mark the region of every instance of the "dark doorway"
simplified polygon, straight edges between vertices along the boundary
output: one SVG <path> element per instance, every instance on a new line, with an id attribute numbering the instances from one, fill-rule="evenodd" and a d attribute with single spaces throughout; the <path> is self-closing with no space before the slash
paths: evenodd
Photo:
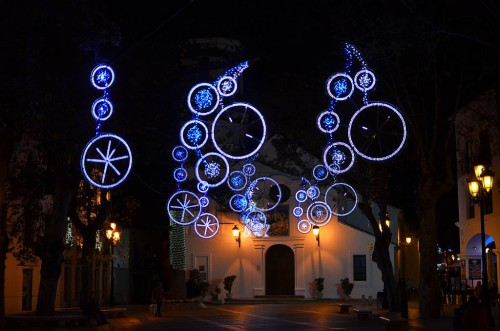
<path id="1" fill-rule="evenodd" d="M 265 285 L 266 291 L 266 295 L 294 295 L 294 254 L 291 248 L 285 245 L 278 244 L 270 247 L 266 253 L 265 268 L 266 280 Z"/>

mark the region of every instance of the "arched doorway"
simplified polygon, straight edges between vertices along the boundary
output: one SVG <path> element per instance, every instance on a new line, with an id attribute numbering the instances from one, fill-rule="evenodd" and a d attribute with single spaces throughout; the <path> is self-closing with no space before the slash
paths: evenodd
<path id="1" fill-rule="evenodd" d="M 270 247 L 266 253 L 265 262 L 265 283 L 266 295 L 294 295 L 295 287 L 295 281 L 294 276 L 295 272 L 294 263 L 294 254 L 291 248 L 285 245 L 279 244 Z"/>

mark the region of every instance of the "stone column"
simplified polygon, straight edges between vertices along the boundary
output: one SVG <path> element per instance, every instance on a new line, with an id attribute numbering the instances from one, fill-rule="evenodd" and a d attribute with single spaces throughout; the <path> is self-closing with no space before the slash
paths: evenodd
<path id="1" fill-rule="evenodd" d="M 304 274 L 304 244 L 300 243 L 301 244 L 293 244 L 294 253 L 295 275 L 295 292 L 294 290 L 296 296 L 304 296 L 305 298 L 306 292 Z"/>
<path id="2" fill-rule="evenodd" d="M 255 276 L 256 274 L 253 290 L 253 296 L 264 296 L 265 294 L 265 249 L 265 245 L 259 244 L 254 245 L 255 251 L 254 249 L 254 254 Z"/>

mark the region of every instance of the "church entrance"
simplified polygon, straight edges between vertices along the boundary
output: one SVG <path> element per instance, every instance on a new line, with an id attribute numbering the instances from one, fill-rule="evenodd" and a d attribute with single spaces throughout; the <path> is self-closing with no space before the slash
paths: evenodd
<path id="1" fill-rule="evenodd" d="M 279 244 L 271 246 L 267 251 L 265 258 L 265 283 L 266 295 L 294 295 L 295 287 L 295 278 L 294 253 L 292 249 L 285 245 Z"/>

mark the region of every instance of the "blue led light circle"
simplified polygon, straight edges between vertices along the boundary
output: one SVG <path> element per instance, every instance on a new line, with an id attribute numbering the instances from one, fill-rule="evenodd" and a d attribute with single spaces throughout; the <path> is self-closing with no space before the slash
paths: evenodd
<path id="1" fill-rule="evenodd" d="M 175 146 L 172 151 L 172 156 L 175 161 L 179 162 L 183 162 L 187 159 L 188 155 L 188 153 L 187 149 L 183 146 L 178 145 L 180 146 Z"/>
<path id="2" fill-rule="evenodd" d="M 262 115 L 256 108 L 249 104 L 241 103 L 235 103 L 223 108 L 216 116 L 213 122 L 211 135 L 214 146 L 217 150 L 226 157 L 232 159 L 245 159 L 251 157 L 260 149 L 264 142 L 266 137 L 266 124 Z"/>
<path id="3" fill-rule="evenodd" d="M 319 188 L 316 186 L 312 186 L 307 189 L 307 195 L 309 198 L 314 200 L 315 199 L 319 196 L 320 192 Z"/>
<path id="4" fill-rule="evenodd" d="M 206 83 L 201 83 L 196 85 L 192 88 L 188 94 L 187 99 L 187 104 L 190 111 L 197 115 L 204 116 L 208 115 L 215 111 L 219 105 L 220 97 L 218 93 L 216 88 L 210 84 Z"/>
<path id="5" fill-rule="evenodd" d="M 297 191 L 295 197 L 298 202 L 302 202 L 306 201 L 308 197 L 306 191 L 302 190 L 298 190 L 300 191 Z"/>
<path id="6" fill-rule="evenodd" d="M 110 87 L 113 83 L 115 79 L 115 75 L 113 69 L 109 66 L 101 64 L 95 67 L 92 71 L 90 77 L 91 83 L 96 89 L 100 90 L 104 90 Z"/>
<path id="7" fill-rule="evenodd" d="M 328 188 L 325 194 L 325 202 L 329 207 L 332 213 L 337 216 L 345 216 L 351 213 L 356 207 L 358 202 L 358 198 L 356 192 L 353 187 L 348 184 L 338 182 L 340 183 L 335 183 Z"/>
<path id="8" fill-rule="evenodd" d="M 132 163 L 132 153 L 127 143 L 120 137 L 114 134 L 108 133 L 98 135 L 89 141 L 85 147 L 80 162 L 82 173 L 87 181 L 96 187 L 109 189 L 118 185 L 126 179 L 131 169 Z"/>
<path id="9" fill-rule="evenodd" d="M 96 100 L 95 100 L 92 106 L 92 111 L 91 112 L 94 119 L 102 121 L 109 119 L 113 112 L 113 106 L 111 102 L 105 97 L 103 97 Z"/>
<path id="10" fill-rule="evenodd" d="M 245 196 L 241 194 L 235 194 L 230 198 L 229 205 L 232 210 L 238 213 L 241 212 L 247 208 L 248 204 L 248 202 Z"/>
<path id="11" fill-rule="evenodd" d="M 331 212 L 329 206 L 324 202 L 320 201 L 316 201 L 309 205 L 307 212 L 308 221 L 315 225 L 319 226 L 323 226 L 327 224 L 331 219 Z"/>
<path id="12" fill-rule="evenodd" d="M 230 189 L 234 191 L 238 191 L 242 190 L 246 187 L 247 183 L 248 180 L 246 176 L 242 171 L 237 170 L 232 172 L 231 172 L 228 177 L 227 183 Z"/>
<path id="13" fill-rule="evenodd" d="M 209 198 L 205 196 L 204 196 L 200 198 L 199 199 L 201 207 L 205 207 L 209 205 Z"/>
<path id="14" fill-rule="evenodd" d="M 247 176 L 253 176 L 255 173 L 256 169 L 254 165 L 252 164 L 245 164 L 242 169 L 243 173 Z"/>
<path id="15" fill-rule="evenodd" d="M 399 152 L 403 146 L 405 142 L 407 134 L 406 125 L 402 115 L 396 108 L 389 104 L 382 102 L 374 102 L 366 105 L 359 109 L 351 118 L 348 128 L 348 139 L 354 150 L 357 154 L 366 159 L 373 161 L 382 161 L 390 158 Z"/>
<path id="16" fill-rule="evenodd" d="M 316 165 L 313 170 L 313 175 L 316 180 L 320 181 L 325 180 L 328 176 L 329 173 L 327 168 L 324 165 L 320 164 L 318 165 Z"/>
<path id="17" fill-rule="evenodd" d="M 226 181 L 228 177 L 229 173 L 229 164 L 226 158 L 222 155 L 218 153 L 213 152 L 203 155 L 197 162 L 195 168 L 196 177 L 199 182 L 206 182 L 209 187 L 216 187 L 220 185 Z"/>
<path id="18" fill-rule="evenodd" d="M 237 83 L 235 79 L 233 77 L 229 76 L 224 76 L 218 81 L 217 86 L 217 90 L 221 96 L 226 97 L 233 95 L 237 90 Z"/>
<path id="19" fill-rule="evenodd" d="M 306 219 L 301 219 L 297 224 L 297 229 L 300 233 L 305 234 L 309 233 L 310 232 L 312 228 L 312 224 Z"/>
<path id="20" fill-rule="evenodd" d="M 327 92 L 331 98 L 336 100 L 341 101 L 348 99 L 352 94 L 354 90 L 354 84 L 352 79 L 349 75 L 341 73 L 337 73 L 328 79 L 326 85 Z"/>
<path id="21" fill-rule="evenodd" d="M 251 205 L 258 209 L 262 211 L 267 211 L 271 210 L 276 207 L 279 203 L 281 199 L 281 189 L 278 183 L 274 179 L 267 177 L 260 177 L 250 183 L 246 193 L 246 195 Z"/>
<path id="22" fill-rule="evenodd" d="M 335 112 L 329 111 L 325 111 L 321 113 L 320 113 L 318 117 L 317 118 L 317 126 L 320 130 L 321 131 L 325 133 L 330 133 L 334 132 L 338 129 L 340 122 L 339 116 Z"/>
<path id="23" fill-rule="evenodd" d="M 348 171 L 352 167 L 354 163 L 355 157 L 354 153 L 351 147 L 345 143 L 341 142 L 336 142 L 331 144 L 324 150 L 323 157 L 323 163 L 329 171 L 335 174 L 339 174 Z"/>
<path id="24" fill-rule="evenodd" d="M 376 78 L 373 72 L 367 69 L 365 69 L 357 72 L 354 78 L 354 83 L 357 89 L 358 89 L 363 92 L 370 90 L 374 87 L 376 82 Z"/>
<path id="25" fill-rule="evenodd" d="M 303 214 L 303 209 L 300 207 L 295 207 L 293 210 L 293 212 L 294 216 L 299 217 Z"/>
<path id="26" fill-rule="evenodd" d="M 209 190 L 209 186 L 207 182 L 205 181 L 200 181 L 202 182 L 198 182 L 197 186 L 197 190 L 201 193 L 205 193 Z"/>
<path id="27" fill-rule="evenodd" d="M 259 232 L 264 229 L 267 224 L 267 219 L 265 215 L 262 211 L 250 211 L 252 212 L 245 213 L 242 217 L 242 219 L 245 225 L 250 231 L 255 232 Z"/>
<path id="28" fill-rule="evenodd" d="M 180 135 L 182 144 L 189 149 L 195 150 L 200 148 L 204 146 L 208 139 L 208 129 L 204 123 L 198 120 L 191 120 L 186 122 L 181 129 Z"/>
<path id="29" fill-rule="evenodd" d="M 174 179 L 178 182 L 183 182 L 187 179 L 188 175 L 186 170 L 185 169 L 181 167 L 182 168 L 176 168 L 174 171 Z"/>
<path id="30" fill-rule="evenodd" d="M 201 214 L 202 207 L 201 207 L 199 199 L 197 195 L 189 191 L 183 190 L 178 191 L 171 196 L 167 204 L 167 210 L 170 220 L 180 225 L 188 225 L 194 223 L 198 218 Z"/>
<path id="31" fill-rule="evenodd" d="M 216 216 L 210 213 L 203 213 L 196 221 L 194 225 L 194 229 L 197 235 L 202 238 L 207 239 L 211 238 L 217 234 L 219 230 L 220 225 L 219 221 Z"/>

